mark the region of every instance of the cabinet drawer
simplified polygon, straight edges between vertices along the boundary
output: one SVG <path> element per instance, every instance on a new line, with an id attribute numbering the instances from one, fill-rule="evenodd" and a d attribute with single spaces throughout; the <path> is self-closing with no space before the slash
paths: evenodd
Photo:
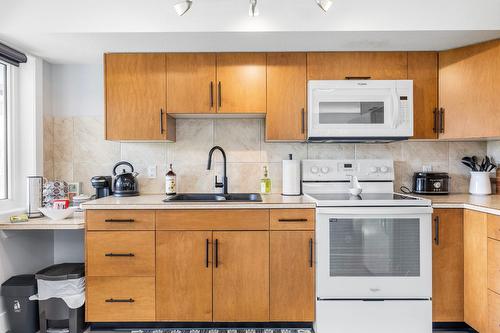
<path id="1" fill-rule="evenodd" d="M 126 322 L 153 321 L 155 318 L 155 277 L 87 277 L 86 321 L 95 322 Z"/>
<path id="2" fill-rule="evenodd" d="M 247 210 L 235 209 L 225 209 L 221 210 L 181 210 L 157 211 L 156 220 L 156 229 L 159 230 L 269 230 L 269 210 L 263 209 L 251 209 Z"/>
<path id="3" fill-rule="evenodd" d="M 154 230 L 155 224 L 155 212 L 152 210 L 88 210 L 86 213 L 86 220 L 87 230 Z"/>
<path id="4" fill-rule="evenodd" d="M 270 226 L 271 230 L 314 230 L 315 226 L 315 209 L 270 209 Z"/>
<path id="5" fill-rule="evenodd" d="M 488 333 L 500 333 L 500 295 L 492 291 L 488 291 L 488 308 L 489 306 L 488 315 Z"/>
<path id="6" fill-rule="evenodd" d="M 131 232 L 123 231 L 116 231 L 104 232 L 99 231 L 95 232 L 87 232 L 86 239 L 87 261 L 87 276 L 155 276 L 155 233 L 152 231 L 135 231 Z"/>
<path id="7" fill-rule="evenodd" d="M 488 218 L 488 237 L 493 239 L 500 240 L 500 216 L 492 215 L 489 214 L 487 220 Z"/>
<path id="8" fill-rule="evenodd" d="M 491 239 L 488 239 L 488 288 L 499 294 L 500 294 L 500 241 L 495 240 Z"/>

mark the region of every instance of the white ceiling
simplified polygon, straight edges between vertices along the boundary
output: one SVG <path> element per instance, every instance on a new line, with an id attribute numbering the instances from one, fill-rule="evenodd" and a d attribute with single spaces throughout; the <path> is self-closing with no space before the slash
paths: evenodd
<path id="1" fill-rule="evenodd" d="M 335 0 L 329 12 L 325 14 L 317 7 L 314 0 L 257 0 L 261 16 L 254 18 L 248 17 L 248 0 L 193 0 L 193 8 L 183 17 L 176 16 L 172 6 L 177 0 L 1 0 L 0 21 L 0 39 L 27 52 L 41 56 L 53 63 L 98 63 L 102 61 L 102 53 L 114 51 L 266 51 L 295 50 L 440 50 L 500 37 L 500 0 Z"/>

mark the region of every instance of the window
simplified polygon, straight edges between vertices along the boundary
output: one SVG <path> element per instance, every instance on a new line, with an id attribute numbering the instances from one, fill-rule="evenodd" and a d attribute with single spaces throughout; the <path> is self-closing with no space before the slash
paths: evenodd
<path id="1" fill-rule="evenodd" d="M 7 119 L 8 115 L 7 103 L 8 89 L 8 76 L 7 74 L 8 68 L 6 64 L 0 62 L 0 200 L 7 199 L 8 197 L 8 139 L 8 123 Z"/>

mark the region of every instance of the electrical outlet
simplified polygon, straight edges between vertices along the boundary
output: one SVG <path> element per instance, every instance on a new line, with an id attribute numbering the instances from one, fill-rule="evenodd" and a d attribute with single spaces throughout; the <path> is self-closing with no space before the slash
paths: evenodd
<path id="1" fill-rule="evenodd" d="M 147 172 L 148 178 L 156 178 L 157 176 L 157 166 L 155 165 L 150 165 L 149 167 L 148 165 Z"/>

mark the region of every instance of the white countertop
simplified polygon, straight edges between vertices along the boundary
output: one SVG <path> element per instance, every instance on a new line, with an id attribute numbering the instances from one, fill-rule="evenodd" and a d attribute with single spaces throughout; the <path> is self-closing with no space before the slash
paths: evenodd
<path id="1" fill-rule="evenodd" d="M 143 195 L 132 197 L 117 197 L 111 196 L 87 202 L 81 205 L 83 209 L 175 209 L 244 209 L 287 208 L 316 208 L 314 201 L 304 196 L 284 196 L 277 194 L 262 195 L 263 202 L 226 202 L 222 201 L 218 202 L 162 202 L 167 196 L 161 195 Z"/>
<path id="2" fill-rule="evenodd" d="M 461 208 L 473 210 L 495 215 L 500 215 L 500 195 L 478 195 L 464 194 L 460 193 L 461 194 L 437 195 L 419 196 L 425 198 L 426 198 L 432 201 L 432 208 Z"/>
<path id="3" fill-rule="evenodd" d="M 0 220 L 0 230 L 71 230 L 84 229 L 85 225 L 83 213 L 77 212 L 71 217 L 66 219 L 60 220 L 53 220 L 47 217 L 33 218 L 28 220 L 28 222 L 17 222 L 13 223 L 8 220 Z"/>

